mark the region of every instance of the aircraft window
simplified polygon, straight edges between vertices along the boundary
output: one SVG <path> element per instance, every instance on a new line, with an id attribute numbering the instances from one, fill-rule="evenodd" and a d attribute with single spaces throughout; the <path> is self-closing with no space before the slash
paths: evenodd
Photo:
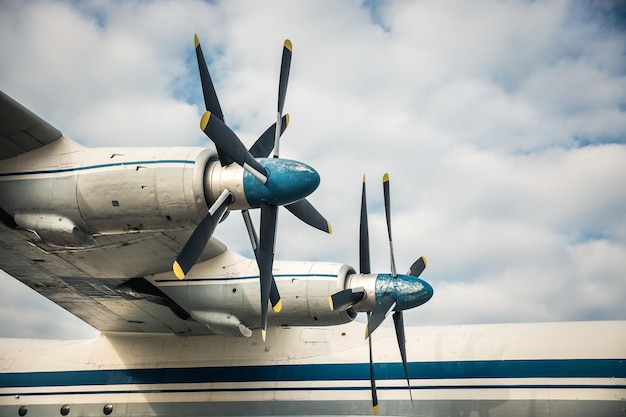
<path id="1" fill-rule="evenodd" d="M 21 406 L 18 411 L 18 415 L 21 417 L 26 416 L 26 415 L 28 411 L 28 407 L 26 406 Z"/>
<path id="2" fill-rule="evenodd" d="M 63 405 L 60 410 L 60 414 L 63 416 L 67 416 L 69 414 L 70 410 L 70 406 L 68 405 Z"/>

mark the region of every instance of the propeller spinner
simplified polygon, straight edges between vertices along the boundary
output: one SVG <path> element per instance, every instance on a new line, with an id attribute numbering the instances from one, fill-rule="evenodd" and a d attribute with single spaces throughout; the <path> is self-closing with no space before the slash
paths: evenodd
<path id="1" fill-rule="evenodd" d="M 359 248 L 359 256 L 360 274 L 354 274 L 347 279 L 346 289 L 333 294 L 329 299 L 330 308 L 336 310 L 346 310 L 351 308 L 357 311 L 367 312 L 368 320 L 365 336 L 368 340 L 370 352 L 370 373 L 373 409 L 375 414 L 379 413 L 373 362 L 371 334 L 375 331 L 389 314 L 393 311 L 394 325 L 403 366 L 412 402 L 412 396 L 406 354 L 406 345 L 403 318 L 403 311 L 424 304 L 433 296 L 433 289 L 429 284 L 418 277 L 426 267 L 426 261 L 424 257 L 420 257 L 410 268 L 408 273 L 404 275 L 396 273 L 391 227 L 389 177 L 386 173 L 383 178 L 383 185 L 386 219 L 390 250 L 391 273 L 371 274 L 370 266 L 369 233 L 368 229 L 366 195 L 365 176 L 363 178 L 360 221 Z M 367 295 L 374 296 L 369 299 Z"/>
<path id="2" fill-rule="evenodd" d="M 173 268 L 175 275 L 180 279 L 184 278 L 200 256 L 218 224 L 224 217 L 226 210 L 240 208 L 247 228 L 259 270 L 261 294 L 261 329 L 264 340 L 267 327 L 268 302 L 272 304 L 274 311 L 279 313 L 282 303 L 272 272 L 276 237 L 278 207 L 283 206 L 302 221 L 324 232 L 331 233 L 330 223 L 305 199 L 319 186 L 319 176 L 314 169 L 303 163 L 279 158 L 279 139 L 289 122 L 289 115 L 282 115 L 291 63 L 292 43 L 287 39 L 284 44 L 279 83 L 277 121 L 260 136 L 252 147 L 248 150 L 236 134 L 227 125 L 196 34 L 194 40 L 206 110 L 200 121 L 200 128 L 215 145 L 221 166 L 228 169 L 235 164 L 244 169 L 239 183 L 245 194 L 240 198 L 248 204 L 244 207 L 239 207 L 233 192 L 226 185 L 220 192 L 220 196 L 212 205 L 205 217 L 197 226 L 174 263 Z M 248 211 L 249 208 L 261 208 L 260 233 L 258 238 Z M 274 149 L 274 158 L 267 159 L 272 149 Z"/>

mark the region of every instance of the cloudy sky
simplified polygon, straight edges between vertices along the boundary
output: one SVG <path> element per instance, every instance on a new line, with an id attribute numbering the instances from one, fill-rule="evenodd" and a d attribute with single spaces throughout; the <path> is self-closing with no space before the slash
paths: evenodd
<path id="1" fill-rule="evenodd" d="M 199 34 L 227 121 L 249 146 L 275 118 L 278 72 L 283 40 L 289 37 L 295 46 L 285 109 L 292 119 L 283 139 L 280 155 L 308 163 L 319 171 L 323 182 L 310 199 L 332 224 L 334 233 L 329 237 L 280 212 L 277 259 L 331 261 L 358 265 L 358 218 L 362 175 L 367 174 L 373 270 L 389 272 L 389 254 L 382 205 L 382 176 L 387 171 L 391 178 L 394 247 L 398 269 L 403 272 L 422 254 L 430 263 L 423 276 L 436 290 L 431 302 L 404 315 L 408 324 L 435 324 L 626 319 L 626 12 L 611 1 L 260 1 L 58 1 L 0 2 L 0 88 L 70 137 L 86 146 L 212 146 L 197 127 L 203 108 L 192 35 Z M 0 276 L 0 336 L 71 338 L 93 336 L 96 331 L 2 272 Z M 250 256 L 249 243 L 240 216 L 231 216 L 215 235 L 236 251 Z"/>

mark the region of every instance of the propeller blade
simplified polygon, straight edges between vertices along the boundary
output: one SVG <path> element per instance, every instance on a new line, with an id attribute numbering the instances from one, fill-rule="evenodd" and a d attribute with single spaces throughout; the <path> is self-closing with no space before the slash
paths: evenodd
<path id="1" fill-rule="evenodd" d="M 370 261 L 369 238 L 366 195 L 366 178 L 364 174 L 363 176 L 360 221 L 359 250 L 359 256 L 360 274 L 368 274 L 371 272 Z"/>
<path id="2" fill-rule="evenodd" d="M 390 255 L 391 273 L 393 277 L 397 276 L 392 238 L 391 227 L 390 197 L 389 180 L 389 176 L 386 172 L 383 177 L 383 183 L 384 199 L 386 219 L 389 241 L 390 251 Z"/>
<path id="3" fill-rule="evenodd" d="M 267 182 L 267 172 L 248 151 L 239 139 L 236 134 L 217 117 L 212 117 L 211 111 L 207 111 L 203 115 L 200 122 L 201 129 L 215 144 L 220 154 L 220 160 L 223 164 L 222 154 L 226 155 L 249 172 L 263 183 Z"/>
<path id="4" fill-rule="evenodd" d="M 282 114 L 284 106 L 285 99 L 288 82 L 293 48 L 290 40 L 286 38 L 283 49 L 281 65 L 279 83 L 278 108 L 278 112 Z"/>
<path id="5" fill-rule="evenodd" d="M 272 271 L 274 255 L 275 240 L 278 208 L 276 205 L 261 204 L 261 215 L 260 244 L 258 250 L 258 263 L 260 274 L 261 305 L 262 333 L 263 340 L 265 341 L 267 326 L 268 301 L 269 301 L 273 277 Z"/>
<path id="6" fill-rule="evenodd" d="M 272 274 L 270 293 L 270 302 L 272 306 L 272 308 L 275 313 L 279 313 L 282 309 L 282 300 L 279 293 L 274 277 Z"/>
<path id="7" fill-rule="evenodd" d="M 397 339 L 402 361 L 403 366 L 408 386 L 412 405 L 413 403 L 413 399 L 412 395 L 409 375 L 406 354 L 406 343 L 403 320 L 403 315 L 402 311 L 398 311 L 393 314 L 394 323 Z"/>
<path id="8" fill-rule="evenodd" d="M 178 279 L 184 278 L 200 256 L 213 233 L 216 226 L 222 218 L 231 200 L 232 195 L 229 190 L 225 189 L 220 195 L 191 235 L 183 247 L 173 265 L 173 270 Z"/>
<path id="9" fill-rule="evenodd" d="M 422 256 L 418 260 L 414 262 L 409 271 L 408 274 L 413 276 L 415 277 L 419 277 L 424 270 L 426 268 L 427 264 L 426 258 Z"/>
<path id="10" fill-rule="evenodd" d="M 292 42 L 287 38 L 284 43 L 281 64 L 279 80 L 278 105 L 277 108 L 277 126 L 281 126 L 282 116 L 290 69 L 292 53 Z M 274 154 L 276 158 L 279 156 L 280 129 L 276 129 L 275 133 Z"/>
<path id="11" fill-rule="evenodd" d="M 372 338 L 368 338 L 369 350 L 369 368 L 370 372 L 371 392 L 372 399 L 373 413 L 377 415 L 379 410 L 377 394 L 375 378 L 373 358 L 372 347 Z M 371 313 L 367 313 L 368 317 L 368 321 L 369 321 Z"/>
<path id="12" fill-rule="evenodd" d="M 257 266 L 259 262 L 258 253 L 259 242 L 250 214 L 248 210 L 242 210 L 241 212 L 247 229 L 257 264 Z M 275 281 L 272 275 L 272 284 L 270 292 L 270 300 L 274 312 L 279 313 L 282 309 L 282 301 Z"/>
<path id="13" fill-rule="evenodd" d="M 371 314 L 368 319 L 368 323 L 366 327 L 366 332 L 365 337 L 368 338 L 380 325 L 388 315 L 396 306 L 396 301 L 394 297 L 389 293 L 384 292 L 381 296 L 377 297 L 375 306 Z"/>
<path id="14" fill-rule="evenodd" d="M 332 234 L 332 228 L 330 224 L 314 207 L 308 200 L 304 199 L 284 206 L 286 208 L 295 216 L 307 224 L 317 229 L 327 233 Z"/>
<path id="15" fill-rule="evenodd" d="M 262 158 L 268 157 L 272 150 L 275 143 L 275 139 L 276 123 L 274 123 L 260 136 L 255 143 L 249 150 L 250 154 L 254 157 L 257 158 L 264 157 Z M 286 129 L 289 123 L 289 115 L 287 114 L 282 117 L 281 130 L 281 136 Z"/>
<path id="16" fill-rule="evenodd" d="M 329 297 L 329 306 L 332 311 L 342 311 L 346 310 L 359 302 L 365 298 L 366 294 L 364 288 L 360 287 L 358 288 L 349 288 L 338 292 L 334 294 Z"/>
<path id="17" fill-rule="evenodd" d="M 201 82 L 205 104 L 205 108 L 216 116 L 221 120 L 224 121 L 224 117 L 216 92 L 208 70 L 207 66 L 200 44 L 197 34 L 194 34 L 194 40 L 196 53 L 199 69 Z"/>

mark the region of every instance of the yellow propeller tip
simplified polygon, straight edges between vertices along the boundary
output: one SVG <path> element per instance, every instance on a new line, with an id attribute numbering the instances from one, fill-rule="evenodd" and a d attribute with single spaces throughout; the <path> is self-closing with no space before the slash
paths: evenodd
<path id="1" fill-rule="evenodd" d="M 281 299 L 276 303 L 277 304 L 273 306 L 273 310 L 275 313 L 279 313 L 282 309 L 283 303 L 282 304 L 282 299 Z"/>
<path id="2" fill-rule="evenodd" d="M 291 53 L 293 49 L 291 41 L 288 39 L 287 38 L 284 42 L 284 47 L 288 49 Z"/>
<path id="3" fill-rule="evenodd" d="M 290 120 L 290 116 L 287 112 L 287 114 L 285 114 L 286 124 L 285 122 L 285 126 L 286 128 L 289 124 Z"/>
<path id="4" fill-rule="evenodd" d="M 176 260 L 173 264 L 173 271 L 176 277 L 181 280 L 185 278 L 185 274 L 181 267 L 177 261 Z"/>
<path id="5" fill-rule="evenodd" d="M 364 184 L 366 181 L 366 176 L 367 175 L 363 174 L 362 181 Z"/>
<path id="6" fill-rule="evenodd" d="M 375 406 L 373 406 L 373 413 L 376 415 L 378 415 L 379 411 L 379 406 L 377 405 Z"/>
<path id="7" fill-rule="evenodd" d="M 334 311 L 334 305 L 332 300 L 332 296 L 329 296 L 328 299 L 329 306 L 331 311 Z"/>
<path id="8" fill-rule="evenodd" d="M 266 340 L 266 330 L 264 329 L 262 329 L 261 332 L 263 342 L 267 341 Z"/>
<path id="9" fill-rule="evenodd" d="M 332 234 L 332 227 L 330 223 L 327 223 L 328 227 L 328 233 L 331 234 Z"/>
<path id="10" fill-rule="evenodd" d="M 203 131 L 205 130 L 211 116 L 211 112 L 210 111 L 206 111 L 202 116 L 201 118 L 200 125 L 201 130 Z"/>
<path id="11" fill-rule="evenodd" d="M 369 330 L 368 326 L 366 326 L 365 333 L 365 338 L 366 340 L 369 336 Z"/>
<path id="12" fill-rule="evenodd" d="M 196 34 L 194 34 L 194 44 L 196 49 L 199 45 L 200 44 L 198 35 Z"/>
<path id="13" fill-rule="evenodd" d="M 424 265 L 427 266 L 428 265 L 426 257 L 423 257 Z"/>
<path id="14" fill-rule="evenodd" d="M 383 182 L 389 182 L 389 174 L 387 173 L 385 173 L 383 177 Z"/>

